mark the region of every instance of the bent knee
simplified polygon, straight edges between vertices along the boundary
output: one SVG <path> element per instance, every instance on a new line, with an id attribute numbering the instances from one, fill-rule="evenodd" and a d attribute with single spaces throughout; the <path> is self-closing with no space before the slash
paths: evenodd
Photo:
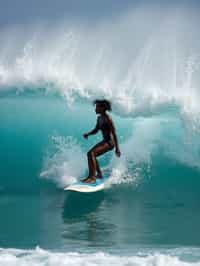
<path id="1" fill-rule="evenodd" d="M 95 154 L 94 150 L 89 150 L 87 153 L 88 158 L 89 157 L 91 157 L 95 156 Z"/>

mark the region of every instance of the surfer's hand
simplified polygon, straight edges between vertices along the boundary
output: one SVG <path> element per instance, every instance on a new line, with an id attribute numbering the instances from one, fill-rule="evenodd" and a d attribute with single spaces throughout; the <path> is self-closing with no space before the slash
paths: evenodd
<path id="1" fill-rule="evenodd" d="M 121 155 L 121 151 L 118 149 L 116 149 L 115 152 L 117 157 L 120 157 Z"/>
<path id="2" fill-rule="evenodd" d="M 86 133 L 82 135 L 84 136 L 83 137 L 86 139 L 88 139 L 88 134 Z"/>

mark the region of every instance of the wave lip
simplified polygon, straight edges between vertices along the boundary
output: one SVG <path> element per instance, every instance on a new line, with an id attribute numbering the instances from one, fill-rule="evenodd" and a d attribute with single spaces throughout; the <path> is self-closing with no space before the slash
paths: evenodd
<path id="1" fill-rule="evenodd" d="M 53 25 L 46 25 L 42 23 L 35 25 L 20 26 L 1 30 L 0 35 L 0 91 L 15 87 L 20 91 L 31 87 L 36 89 L 43 87 L 49 91 L 56 90 L 67 98 L 71 102 L 77 95 L 85 99 L 91 99 L 103 96 L 113 100 L 113 107 L 118 113 L 129 116 L 147 115 L 160 112 L 160 108 L 165 109 L 171 106 L 177 106 L 183 114 L 194 117 L 197 121 L 200 113 L 199 104 L 200 95 L 199 90 L 200 80 L 199 71 L 200 67 L 199 60 L 199 46 L 198 31 L 199 19 L 198 10 L 182 6 L 171 6 L 167 8 L 152 8 L 144 5 L 129 11 L 118 17 L 99 23 L 95 28 L 88 25 L 84 26 L 77 22 L 63 22 Z"/>

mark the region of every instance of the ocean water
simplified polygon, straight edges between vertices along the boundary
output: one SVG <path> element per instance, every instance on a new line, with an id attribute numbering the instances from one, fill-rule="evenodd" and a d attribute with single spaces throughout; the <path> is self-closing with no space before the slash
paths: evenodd
<path id="1" fill-rule="evenodd" d="M 165 12 L 160 8 L 148 9 L 141 7 L 122 16 L 95 26 L 95 30 L 89 25 L 80 25 L 67 21 L 54 25 L 43 24 L 20 26 L 1 30 L 0 59 L 0 260 L 0 265 L 51 265 L 200 265 L 200 153 L 199 62 L 198 16 L 196 10 L 178 9 L 169 9 Z M 111 152 L 98 159 L 104 171 L 110 174 L 105 190 L 94 194 L 82 194 L 63 191 L 64 187 L 78 179 L 87 175 L 87 165 L 86 154 L 88 149 L 102 138 L 100 134 L 85 140 L 81 135 L 94 127 L 96 118 L 92 101 L 97 97 L 111 99 L 113 106 L 112 116 L 116 125 L 122 156 L 118 158 Z M 149 20 L 149 24 L 144 23 L 144 18 Z"/>

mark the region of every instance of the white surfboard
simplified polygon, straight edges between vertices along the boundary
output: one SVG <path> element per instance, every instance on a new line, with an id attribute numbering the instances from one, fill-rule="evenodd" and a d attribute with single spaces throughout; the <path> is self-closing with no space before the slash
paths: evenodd
<path id="1" fill-rule="evenodd" d="M 81 181 L 79 181 L 64 188 L 64 190 L 80 192 L 84 192 L 87 193 L 100 191 L 104 189 L 105 189 L 105 182 L 108 178 L 109 177 L 105 177 L 101 179 L 96 179 L 96 182 L 94 183 L 88 183 Z"/>

